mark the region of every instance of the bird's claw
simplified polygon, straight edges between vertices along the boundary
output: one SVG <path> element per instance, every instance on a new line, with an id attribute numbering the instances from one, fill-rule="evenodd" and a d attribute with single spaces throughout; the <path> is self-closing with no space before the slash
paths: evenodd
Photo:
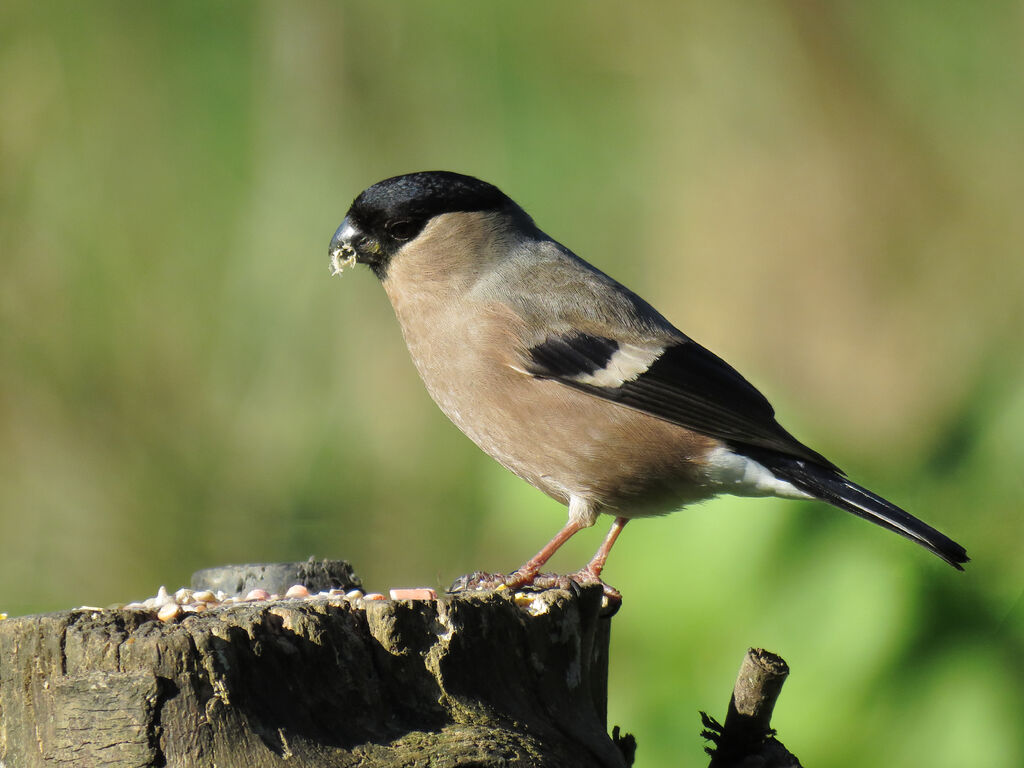
<path id="1" fill-rule="evenodd" d="M 468 592 L 487 591 L 505 589 L 534 588 L 534 579 L 528 578 L 518 571 L 511 574 L 491 573 L 479 571 L 461 576 L 455 580 L 447 591 L 452 594 Z M 542 589 L 547 587 L 537 587 Z"/>
<path id="2" fill-rule="evenodd" d="M 590 570 L 585 568 L 571 574 L 540 573 L 532 575 L 518 571 L 508 574 L 477 572 L 461 576 L 453 582 L 447 591 L 452 594 L 505 589 L 520 591 L 543 591 L 549 589 L 560 589 L 568 591 L 575 596 L 579 595 L 583 587 L 598 585 L 602 587 L 604 599 L 603 606 L 606 610 L 604 615 L 612 615 L 617 612 L 622 602 L 622 595 L 618 590 L 604 582 Z"/>

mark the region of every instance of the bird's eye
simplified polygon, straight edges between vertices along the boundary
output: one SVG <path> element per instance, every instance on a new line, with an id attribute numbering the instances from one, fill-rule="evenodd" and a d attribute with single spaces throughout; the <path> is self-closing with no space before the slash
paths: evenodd
<path id="1" fill-rule="evenodd" d="M 395 239 L 401 241 L 409 240 L 415 235 L 419 228 L 415 221 L 404 219 L 400 219 L 387 222 L 386 229 L 389 235 Z"/>

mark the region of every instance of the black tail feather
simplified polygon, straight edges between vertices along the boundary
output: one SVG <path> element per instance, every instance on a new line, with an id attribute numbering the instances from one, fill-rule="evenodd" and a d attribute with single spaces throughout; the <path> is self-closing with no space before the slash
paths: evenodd
<path id="1" fill-rule="evenodd" d="M 969 561 L 964 547 L 892 503 L 847 479 L 841 474 L 831 469 L 815 465 L 803 460 L 769 452 L 758 452 L 753 458 L 800 490 L 918 543 L 958 570 L 963 570 L 962 564 Z"/>

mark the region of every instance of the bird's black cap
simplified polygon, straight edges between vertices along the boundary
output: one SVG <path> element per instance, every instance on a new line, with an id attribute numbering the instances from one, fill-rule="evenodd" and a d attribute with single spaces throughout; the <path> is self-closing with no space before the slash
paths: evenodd
<path id="1" fill-rule="evenodd" d="M 473 177 L 447 171 L 428 171 L 395 176 L 376 183 L 361 193 L 354 201 L 350 212 L 364 215 L 383 215 L 389 218 L 402 217 L 426 220 L 440 213 L 481 211 L 501 207 L 508 199 L 497 187 Z M 365 226 L 371 222 L 360 219 L 360 223 Z"/>
<path id="2" fill-rule="evenodd" d="M 398 240 L 409 240 L 416 236 L 433 216 L 445 213 L 482 211 L 500 208 L 509 200 L 497 187 L 473 177 L 446 171 L 427 171 L 397 176 L 380 181 L 362 192 L 353 202 L 348 215 L 366 232 L 384 240 L 390 235 L 398 235 Z"/>

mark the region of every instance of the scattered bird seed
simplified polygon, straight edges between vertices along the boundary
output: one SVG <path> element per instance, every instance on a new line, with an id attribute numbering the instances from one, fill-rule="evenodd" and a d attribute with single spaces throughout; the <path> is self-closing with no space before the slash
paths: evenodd
<path id="1" fill-rule="evenodd" d="M 168 594 L 166 588 L 162 585 L 158 590 L 157 595 L 153 598 L 151 598 L 145 602 L 147 606 L 158 610 L 168 604 L 175 602 L 174 597 Z"/>
<path id="2" fill-rule="evenodd" d="M 182 612 L 181 606 L 175 603 L 169 603 L 164 605 L 158 610 L 157 615 L 158 619 L 164 622 L 169 622 L 178 618 Z"/>
<path id="3" fill-rule="evenodd" d="M 113 607 L 123 610 L 155 613 L 158 619 L 164 622 L 172 622 L 184 614 L 195 614 L 248 602 L 281 600 L 281 596 L 259 588 L 252 589 L 245 595 L 229 595 L 221 590 L 194 590 L 182 587 L 170 595 L 165 586 L 161 586 L 154 597 Z M 360 589 L 344 590 L 337 587 L 312 594 L 306 585 L 294 584 L 285 591 L 284 598 L 293 599 L 324 599 L 343 600 L 359 610 L 365 608 L 366 601 L 377 601 L 389 599 L 380 593 L 365 593 Z M 414 588 L 395 588 L 389 590 L 390 600 L 438 600 L 436 591 L 428 587 Z M 549 606 L 534 593 L 517 592 L 513 595 L 515 603 L 533 616 L 548 612 Z M 98 613 L 105 609 L 92 606 L 82 606 L 76 610 Z M 602 606 L 608 605 L 608 599 L 605 595 Z M 7 614 L 0 613 L 0 620 L 7 618 Z"/>
<path id="4" fill-rule="evenodd" d="M 141 601 L 130 602 L 119 607 L 123 610 L 155 613 L 158 619 L 165 622 L 172 622 L 184 615 L 201 613 L 234 605 L 260 601 L 273 601 L 285 598 L 300 600 L 325 599 L 342 600 L 359 609 L 365 608 L 365 601 L 376 601 L 389 599 L 380 593 L 365 593 L 358 589 L 347 590 L 336 588 L 313 593 L 304 584 L 294 584 L 285 591 L 284 595 L 271 594 L 265 589 L 255 588 L 242 595 L 229 595 L 221 590 L 215 592 L 209 589 L 195 590 L 183 587 L 170 594 L 164 585 L 160 587 L 156 595 Z M 437 600 L 437 593 L 433 588 L 399 588 L 388 590 L 392 600 Z M 99 612 L 103 609 L 83 605 L 79 610 Z"/>
<path id="5" fill-rule="evenodd" d="M 530 605 L 533 600 L 533 596 L 527 593 L 521 592 L 517 592 L 514 596 L 514 601 L 518 607 L 524 608 Z"/>
<path id="6" fill-rule="evenodd" d="M 392 600 L 436 600 L 437 596 L 436 591 L 431 588 L 397 588 L 388 590 Z"/>

